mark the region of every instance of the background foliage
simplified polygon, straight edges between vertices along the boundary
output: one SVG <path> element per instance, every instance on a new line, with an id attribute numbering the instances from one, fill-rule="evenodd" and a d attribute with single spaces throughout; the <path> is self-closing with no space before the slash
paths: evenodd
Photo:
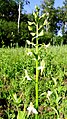
<path id="1" fill-rule="evenodd" d="M 12 46 L 15 46 L 16 42 L 17 44 L 18 42 L 19 46 L 25 46 L 26 40 L 31 40 L 32 36 L 31 38 L 29 31 L 28 30 L 28 25 L 27 21 L 34 21 L 33 16 L 32 18 L 32 14 L 26 14 L 24 13 L 23 15 L 24 8 L 24 4 L 29 4 L 29 1 L 22 0 L 21 3 L 20 24 L 20 30 L 18 35 L 18 31 L 17 25 L 18 17 L 18 2 L 14 0 L 0 0 L 0 47 L 5 46 L 11 46 L 11 40 L 12 42 Z M 64 2 L 62 7 L 55 8 L 54 5 L 55 0 L 53 0 L 46 2 L 46 0 L 43 0 L 42 4 L 41 5 L 41 14 L 46 13 L 46 14 L 49 13 L 49 15 L 48 19 L 44 18 L 44 20 L 46 19 L 49 24 L 47 28 L 46 28 L 46 25 L 44 28 L 44 36 L 40 39 L 40 43 L 45 42 L 43 43 L 47 43 L 46 44 L 50 42 L 53 46 L 54 43 L 54 45 L 67 44 L 67 39 L 66 41 L 67 33 L 67 27 L 65 27 L 67 21 L 66 17 L 67 19 L 67 9 L 66 9 L 67 7 L 66 0 Z M 57 36 L 59 30 L 63 31 L 62 32 L 62 36 Z M 46 29 L 47 29 L 49 30 L 47 31 Z"/>

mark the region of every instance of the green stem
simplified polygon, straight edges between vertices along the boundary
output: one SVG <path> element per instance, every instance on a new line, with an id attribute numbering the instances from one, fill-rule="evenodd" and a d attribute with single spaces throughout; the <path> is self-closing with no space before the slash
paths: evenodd
<path id="1" fill-rule="evenodd" d="M 36 109 L 38 109 L 38 70 L 36 69 Z M 36 68 L 38 67 L 38 60 L 36 60 Z"/>
<path id="2" fill-rule="evenodd" d="M 37 54 L 36 61 L 36 108 L 38 111 L 38 38 L 36 38 L 36 56 Z M 36 30 L 36 34 L 38 37 L 38 25 L 37 23 Z M 38 115 L 37 116 L 36 114 L 35 119 L 38 119 Z"/>

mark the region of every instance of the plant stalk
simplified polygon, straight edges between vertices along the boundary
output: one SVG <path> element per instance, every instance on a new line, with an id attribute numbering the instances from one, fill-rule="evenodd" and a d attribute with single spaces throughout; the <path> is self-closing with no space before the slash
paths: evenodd
<path id="1" fill-rule="evenodd" d="M 38 112 L 38 37 L 36 39 L 36 108 Z M 36 35 L 38 36 L 38 23 L 36 26 Z M 38 114 L 36 114 L 35 119 L 38 119 Z"/>

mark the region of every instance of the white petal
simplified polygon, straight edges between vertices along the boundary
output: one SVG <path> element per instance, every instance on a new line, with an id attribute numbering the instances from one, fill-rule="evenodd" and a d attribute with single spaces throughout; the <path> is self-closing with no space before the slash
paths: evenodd
<path id="1" fill-rule="evenodd" d="M 38 114 L 37 110 L 34 108 L 33 107 L 32 111 L 34 114 Z"/>
<path id="2" fill-rule="evenodd" d="M 37 68 L 39 70 L 43 68 L 44 67 L 40 66 Z"/>
<path id="3" fill-rule="evenodd" d="M 33 80 L 28 76 L 27 76 L 27 80 Z"/>
<path id="4" fill-rule="evenodd" d="M 31 112 L 35 114 L 38 114 L 37 110 L 35 109 L 33 104 L 31 103 L 33 102 L 31 102 L 29 107 L 27 108 L 28 112 L 28 117 L 31 113 Z"/>
<path id="5" fill-rule="evenodd" d="M 48 96 L 49 96 L 53 93 L 51 91 L 48 91 Z"/>
<path id="6" fill-rule="evenodd" d="M 29 107 L 26 109 L 31 112 L 33 110 L 31 109 L 33 108 Z"/>
<path id="7" fill-rule="evenodd" d="M 28 52 L 27 55 L 32 55 L 32 52 Z"/>

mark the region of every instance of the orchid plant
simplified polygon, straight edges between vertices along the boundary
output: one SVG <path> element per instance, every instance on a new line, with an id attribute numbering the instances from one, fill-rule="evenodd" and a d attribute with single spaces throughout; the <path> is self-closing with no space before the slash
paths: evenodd
<path id="1" fill-rule="evenodd" d="M 39 70 L 41 70 L 41 75 L 42 75 L 44 68 L 44 64 L 45 64 L 43 59 L 40 63 L 41 66 L 39 66 L 39 54 L 38 56 L 39 48 L 38 46 L 40 45 L 38 43 L 39 37 L 43 36 L 44 33 L 42 28 L 46 25 L 47 25 L 46 22 L 46 20 L 44 21 L 42 25 L 40 25 L 40 23 L 41 19 L 45 17 L 46 15 L 46 14 L 41 15 L 43 16 L 39 16 L 39 10 L 38 6 L 35 6 L 36 11 L 34 12 L 33 13 L 33 14 L 35 21 L 33 22 L 28 21 L 28 28 L 30 32 L 30 33 L 32 36 L 32 42 L 31 42 L 27 40 L 27 42 L 30 46 L 30 44 L 34 46 L 36 50 L 35 53 L 33 53 L 35 57 L 36 67 L 36 78 L 35 83 L 36 97 L 36 109 L 38 112 L 38 82 Z M 33 26 L 34 24 L 36 30 L 34 33 L 33 30 Z M 35 119 L 38 119 L 38 113 L 36 113 Z M 36 39 L 36 44 L 33 43 L 34 39 Z M 48 16 L 49 15 L 47 15 L 47 16 Z M 32 54 L 32 53 L 31 52 L 31 54 Z"/>

